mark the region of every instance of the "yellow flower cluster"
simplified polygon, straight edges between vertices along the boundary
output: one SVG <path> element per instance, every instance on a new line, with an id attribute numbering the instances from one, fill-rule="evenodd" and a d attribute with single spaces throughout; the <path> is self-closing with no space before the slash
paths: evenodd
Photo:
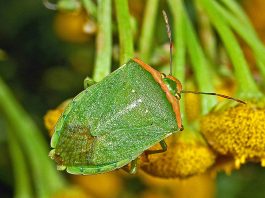
<path id="1" fill-rule="evenodd" d="M 54 21 L 54 28 L 56 33 L 61 39 L 69 42 L 78 43 L 82 43 L 86 42 L 90 40 L 92 35 L 96 34 L 97 28 L 95 23 L 91 18 L 87 17 L 87 16 L 85 12 L 81 10 L 82 11 L 72 12 L 60 12 L 56 14 Z"/>
<path id="2" fill-rule="evenodd" d="M 193 131 L 191 132 L 187 130 L 180 133 L 182 134 L 171 135 L 166 141 L 168 146 L 168 150 L 164 153 L 148 155 L 148 161 L 144 163 L 141 163 L 141 168 L 146 172 L 154 176 L 165 178 L 183 178 L 197 174 L 203 173 L 214 163 L 215 159 L 215 155 L 200 136 L 193 134 Z M 160 145 L 156 145 L 151 148 L 151 150 L 156 150 L 160 149 Z"/>
<path id="3" fill-rule="evenodd" d="M 201 122 L 201 130 L 207 140 L 216 151 L 224 155 L 230 155 L 234 156 L 236 168 L 238 168 L 248 160 L 261 162 L 262 166 L 265 166 L 265 105 L 252 102 L 250 102 L 246 105 L 237 105 L 220 112 L 218 111 L 212 112 L 203 118 Z"/>

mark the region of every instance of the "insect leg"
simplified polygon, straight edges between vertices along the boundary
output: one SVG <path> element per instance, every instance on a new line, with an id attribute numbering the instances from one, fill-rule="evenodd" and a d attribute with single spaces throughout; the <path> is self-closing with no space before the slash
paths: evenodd
<path id="1" fill-rule="evenodd" d="M 85 89 L 94 84 L 96 84 L 96 83 L 92 78 L 88 77 L 87 76 L 84 80 L 84 89 Z"/>
<path id="2" fill-rule="evenodd" d="M 162 140 L 158 143 L 160 143 L 162 149 L 158 150 L 148 150 L 144 152 L 148 155 L 153 154 L 166 152 L 167 150 L 167 145 L 165 141 L 163 140 Z"/>
<path id="3" fill-rule="evenodd" d="M 135 174 L 137 171 L 137 164 L 138 158 L 134 159 L 131 163 L 131 165 L 129 171 L 130 174 Z"/>

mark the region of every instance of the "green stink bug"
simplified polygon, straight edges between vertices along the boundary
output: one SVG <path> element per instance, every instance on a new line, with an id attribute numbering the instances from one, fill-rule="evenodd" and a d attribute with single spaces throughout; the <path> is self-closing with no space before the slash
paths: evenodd
<path id="1" fill-rule="evenodd" d="M 51 141 L 51 145 L 54 149 L 51 151 L 50 155 L 58 164 L 62 169 L 66 168 L 67 172 L 74 174 L 91 174 L 100 173 L 113 170 L 121 167 L 136 159 L 142 153 L 156 143 L 160 142 L 164 149 L 163 139 L 171 134 L 180 130 L 182 126 L 179 110 L 178 99 L 174 96 L 180 94 L 181 89 L 181 85 L 178 80 L 171 76 L 166 76 L 137 59 L 132 59 L 127 63 L 101 81 L 89 87 L 75 97 L 65 110 L 56 125 L 54 134 Z"/>

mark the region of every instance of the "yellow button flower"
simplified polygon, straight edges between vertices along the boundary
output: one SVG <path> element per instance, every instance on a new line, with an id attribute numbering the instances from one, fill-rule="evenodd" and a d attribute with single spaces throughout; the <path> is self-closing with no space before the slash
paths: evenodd
<path id="1" fill-rule="evenodd" d="M 265 166 L 265 103 L 261 102 L 259 104 L 255 102 L 248 102 L 246 105 L 240 104 L 223 110 L 221 109 L 212 112 L 203 118 L 201 122 L 201 131 L 205 136 L 207 140 L 215 150 L 224 155 L 230 155 L 234 156 L 236 168 L 238 168 L 248 160 L 261 162 L 261 166 Z"/>
<path id="2" fill-rule="evenodd" d="M 164 153 L 148 155 L 148 160 L 140 165 L 143 170 L 151 175 L 160 177 L 165 178 L 184 178 L 192 175 L 199 174 L 204 172 L 214 163 L 215 159 L 215 155 L 210 149 L 202 137 L 198 132 L 188 129 L 186 129 L 178 134 L 172 135 L 168 138 L 166 140 L 168 146 L 168 150 Z M 156 145 L 151 148 L 151 150 L 156 150 L 160 149 L 160 145 Z"/>
<path id="3" fill-rule="evenodd" d="M 97 30 L 97 26 L 91 17 L 90 19 L 85 12 L 81 10 L 82 11 L 72 12 L 58 12 L 54 20 L 54 28 L 56 33 L 61 39 L 69 42 L 78 43 L 83 43 L 89 41 L 94 34 L 95 34 Z"/>

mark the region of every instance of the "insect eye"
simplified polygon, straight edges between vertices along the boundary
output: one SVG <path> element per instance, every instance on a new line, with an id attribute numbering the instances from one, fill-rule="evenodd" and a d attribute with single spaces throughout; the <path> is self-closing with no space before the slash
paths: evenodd
<path id="1" fill-rule="evenodd" d="M 161 73 L 161 77 L 164 78 L 166 78 L 166 75 L 163 73 Z"/>

